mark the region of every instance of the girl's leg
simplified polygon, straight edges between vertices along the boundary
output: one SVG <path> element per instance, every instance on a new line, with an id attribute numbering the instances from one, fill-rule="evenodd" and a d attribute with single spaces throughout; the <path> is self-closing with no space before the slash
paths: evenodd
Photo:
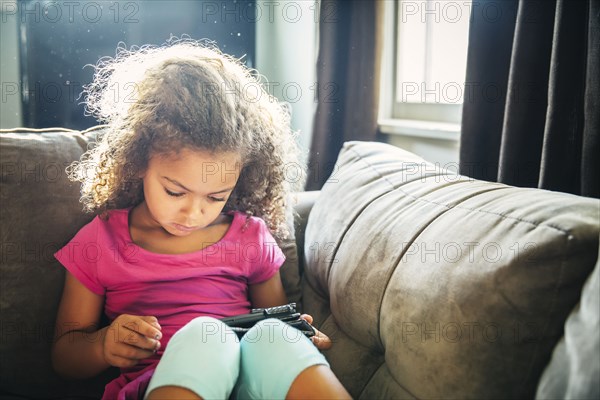
<path id="1" fill-rule="evenodd" d="M 351 399 L 350 395 L 343 386 L 328 366 L 322 365 L 314 365 L 301 372 L 296 378 L 292 384 L 285 398 L 291 400 L 300 399 Z"/>
<path id="2" fill-rule="evenodd" d="M 270 319 L 259 322 L 241 339 L 241 368 L 238 383 L 234 391 L 237 399 L 273 399 L 294 398 L 313 399 L 334 398 L 349 399 L 349 395 L 330 369 L 328 363 L 312 342 L 296 329 L 276 319 Z"/>
<path id="3" fill-rule="evenodd" d="M 238 377 L 240 360 L 240 344 L 236 334 L 223 323 L 216 319 L 208 317 L 200 317 L 191 321 L 182 328 L 171 338 L 150 382 L 145 396 L 146 400 L 163 399 L 227 399 L 231 393 Z"/>

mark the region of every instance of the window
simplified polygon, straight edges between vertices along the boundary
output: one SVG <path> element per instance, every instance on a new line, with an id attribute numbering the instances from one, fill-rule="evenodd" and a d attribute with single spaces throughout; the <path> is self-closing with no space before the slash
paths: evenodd
<path id="1" fill-rule="evenodd" d="M 380 124 L 383 132 L 432 138 L 456 140 L 460 129 L 461 112 L 465 86 L 466 61 L 471 2 L 466 0 L 455 1 L 443 0 L 396 0 L 386 4 L 386 28 L 382 93 L 382 111 L 380 117 Z"/>
<path id="2" fill-rule="evenodd" d="M 126 48 L 148 44 L 160 45 L 172 36 L 180 37 L 188 35 L 195 39 L 212 39 L 222 51 L 238 58 L 244 56 L 244 60 L 250 68 L 255 64 L 256 23 L 259 19 L 254 0 L 239 2 L 232 0 L 217 2 L 208 0 L 196 1 L 181 0 L 175 1 L 113 1 L 107 2 L 91 0 L 76 1 L 0 0 L 2 71 L 2 126 L 10 128 L 20 124 L 34 129 L 58 126 L 74 129 L 83 129 L 97 124 L 96 119 L 84 115 L 83 98 L 79 97 L 83 87 L 92 80 L 93 69 L 84 65 L 95 64 L 102 56 L 114 56 L 117 45 L 121 40 Z M 4 108 L 13 109 L 12 115 L 22 110 L 23 121 L 13 117 L 6 121 Z"/>

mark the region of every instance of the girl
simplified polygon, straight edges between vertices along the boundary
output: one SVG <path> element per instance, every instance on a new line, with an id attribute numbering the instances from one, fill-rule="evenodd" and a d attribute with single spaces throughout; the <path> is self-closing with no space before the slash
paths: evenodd
<path id="1" fill-rule="evenodd" d="M 70 178 L 82 183 L 82 200 L 87 210 L 99 214 L 54 256 L 67 268 L 64 290 L 57 317 L 52 356 L 54 369 L 64 377 L 89 378 L 112 366 L 121 367 L 121 375 L 106 386 L 103 399 L 138 399 L 239 398 L 349 398 L 318 349 L 330 347 L 331 341 L 318 331 L 313 342 L 278 320 L 261 321 L 241 339 L 216 318 L 250 312 L 250 307 L 269 307 L 287 303 L 278 270 L 285 258 L 273 238 L 287 235 L 285 217 L 288 194 L 296 188 L 284 179 L 285 167 L 297 164 L 297 152 L 287 113 L 240 62 L 207 45 L 189 40 L 168 42 L 164 47 L 145 47 L 130 52 L 120 48 L 115 59 L 100 60 L 92 84 L 86 88 L 88 111 L 109 125 L 95 146 L 70 167 Z M 99 327 L 103 308 L 111 325 Z"/>

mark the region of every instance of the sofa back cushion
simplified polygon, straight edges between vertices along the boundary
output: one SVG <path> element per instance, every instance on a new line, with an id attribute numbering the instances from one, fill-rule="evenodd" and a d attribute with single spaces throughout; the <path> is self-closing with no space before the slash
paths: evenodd
<path id="1" fill-rule="evenodd" d="M 583 283 L 592 270 L 598 253 L 599 217 L 599 200 L 536 189 L 528 189 L 474 180 L 437 167 L 406 151 L 381 143 L 349 142 L 342 148 L 334 173 L 325 185 L 309 216 L 305 241 L 305 304 L 323 330 L 333 338 L 335 344 L 326 354 L 334 370 L 355 398 L 512 398 L 533 397 L 541 374 L 562 334 L 566 317 L 578 301 Z"/>
<path id="2" fill-rule="evenodd" d="M 0 192 L 0 225 L 2 241 L 0 296 L 2 339 L 0 343 L 0 392 L 35 398 L 47 398 L 83 395 L 101 396 L 107 377 L 77 382 L 68 382 L 61 379 L 52 371 L 50 351 L 53 338 L 56 313 L 62 290 L 64 278 L 64 270 L 54 258 L 53 253 L 66 244 L 70 239 L 92 216 L 83 214 L 79 198 L 79 185 L 68 181 L 65 169 L 71 162 L 79 158 L 87 147 L 88 137 L 78 132 L 61 129 L 49 129 L 41 131 L 24 130 L 0 134 L 0 163 L 1 169 Z"/>

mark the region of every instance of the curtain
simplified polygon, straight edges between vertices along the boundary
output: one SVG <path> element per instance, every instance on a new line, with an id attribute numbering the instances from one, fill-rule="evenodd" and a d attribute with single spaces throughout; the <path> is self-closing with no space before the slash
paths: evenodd
<path id="1" fill-rule="evenodd" d="M 377 136 L 377 122 L 380 70 L 382 47 L 383 1 L 345 0 L 323 0 L 320 5 L 319 26 L 319 51 L 317 59 L 317 108 L 314 120 L 313 131 L 308 169 L 307 190 L 319 190 L 332 172 L 340 149 L 345 141 L 354 140 L 375 140 Z"/>
<path id="2" fill-rule="evenodd" d="M 513 0 L 480 0 L 473 3 L 470 30 L 460 150 L 460 170 L 462 174 L 479 179 L 526 187 L 534 187 L 600 198 L 600 142 L 600 0 L 543 0 L 539 1 Z"/>

